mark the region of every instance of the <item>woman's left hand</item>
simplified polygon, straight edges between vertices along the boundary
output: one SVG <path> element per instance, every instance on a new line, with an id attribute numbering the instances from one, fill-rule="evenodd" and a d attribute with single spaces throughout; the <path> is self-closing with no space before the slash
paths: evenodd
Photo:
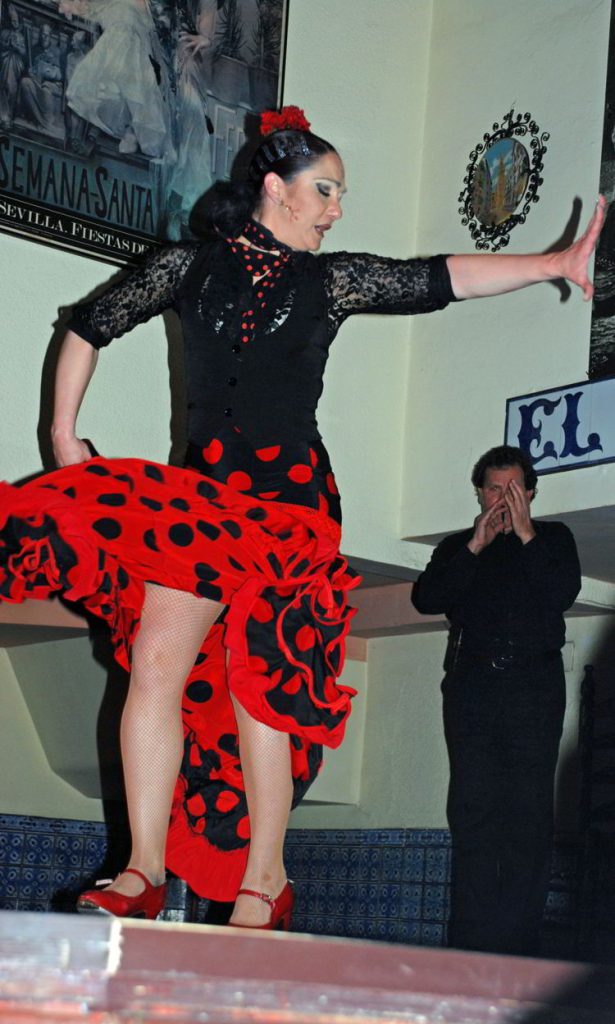
<path id="1" fill-rule="evenodd" d="M 594 286 L 588 275 L 588 264 L 594 252 L 605 220 L 608 204 L 605 197 L 601 195 L 598 201 L 585 233 L 569 247 L 561 252 L 553 253 L 551 257 L 556 276 L 563 278 L 577 285 L 582 289 L 584 302 L 590 300 L 594 292 Z"/>
<path id="2" fill-rule="evenodd" d="M 502 294 L 542 282 L 564 278 L 582 288 L 584 301 L 591 299 L 594 289 L 588 274 L 588 264 L 594 252 L 606 215 L 607 203 L 604 196 L 600 196 L 592 217 L 584 234 L 566 250 L 535 254 L 463 254 L 446 257 L 454 295 L 459 299 L 472 299 Z"/>

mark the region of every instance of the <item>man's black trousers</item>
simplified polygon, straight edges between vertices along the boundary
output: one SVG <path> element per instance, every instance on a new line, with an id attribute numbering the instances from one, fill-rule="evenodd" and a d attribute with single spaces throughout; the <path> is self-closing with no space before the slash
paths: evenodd
<path id="1" fill-rule="evenodd" d="M 447 940 L 451 947 L 531 956 L 539 954 L 540 929 L 548 887 L 553 825 L 553 786 L 565 706 L 565 679 L 561 659 L 532 661 L 522 668 L 499 669 L 465 656 L 447 674 L 442 684 L 444 721 L 450 764 L 450 783 L 447 810 L 452 840 L 451 913 Z"/>

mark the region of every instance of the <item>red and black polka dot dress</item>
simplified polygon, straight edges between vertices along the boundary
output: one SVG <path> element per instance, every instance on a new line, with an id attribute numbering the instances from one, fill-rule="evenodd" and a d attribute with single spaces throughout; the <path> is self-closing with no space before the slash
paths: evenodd
<path id="1" fill-rule="evenodd" d="M 344 318 L 354 312 L 426 312 L 444 307 L 453 297 L 444 259 L 400 261 L 360 254 L 337 253 L 319 257 L 289 250 L 253 221 L 243 233 L 248 245 L 229 239 L 165 247 L 94 301 L 76 308 L 70 327 L 97 348 L 156 314 L 173 307 L 181 317 L 185 354 L 189 439 L 185 469 L 134 459 L 96 459 L 48 474 L 20 487 L 0 486 L 0 599 L 45 598 L 57 590 L 109 622 L 116 659 L 127 668 L 148 581 L 223 602 L 226 611 L 207 637 L 186 683 L 183 702 L 185 752 L 175 794 L 167 848 L 167 865 L 198 893 L 216 900 L 233 900 L 244 871 L 250 834 L 236 726 L 229 689 L 254 718 L 289 734 L 296 803 L 319 771 L 322 747 L 340 744 L 354 691 L 338 682 L 352 613 L 347 594 L 360 580 L 339 553 L 341 506 L 329 459 L 317 429 L 316 412 L 329 346 Z"/>

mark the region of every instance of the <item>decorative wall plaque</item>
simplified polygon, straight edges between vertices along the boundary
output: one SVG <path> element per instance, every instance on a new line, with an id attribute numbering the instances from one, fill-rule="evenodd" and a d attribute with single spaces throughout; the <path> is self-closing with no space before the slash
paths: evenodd
<path id="1" fill-rule="evenodd" d="M 497 251 L 509 244 L 509 234 L 516 225 L 524 223 L 533 203 L 538 201 L 537 189 L 542 183 L 543 159 L 549 134 L 541 131 L 529 113 L 515 115 L 512 110 L 503 117 L 501 124 L 496 122 L 471 152 L 463 189 L 459 196 L 462 224 L 467 225 L 477 249 Z"/>

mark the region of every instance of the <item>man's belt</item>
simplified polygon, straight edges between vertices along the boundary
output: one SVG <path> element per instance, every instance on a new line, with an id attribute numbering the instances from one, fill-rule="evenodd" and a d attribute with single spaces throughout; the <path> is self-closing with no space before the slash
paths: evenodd
<path id="1" fill-rule="evenodd" d="M 544 650 L 533 649 L 516 641 L 499 638 L 493 638 L 482 647 L 474 637 L 468 638 L 461 627 L 452 627 L 450 632 L 445 662 L 445 667 L 448 672 L 462 659 L 501 671 L 527 667 L 553 662 L 562 657 L 560 649 Z"/>

